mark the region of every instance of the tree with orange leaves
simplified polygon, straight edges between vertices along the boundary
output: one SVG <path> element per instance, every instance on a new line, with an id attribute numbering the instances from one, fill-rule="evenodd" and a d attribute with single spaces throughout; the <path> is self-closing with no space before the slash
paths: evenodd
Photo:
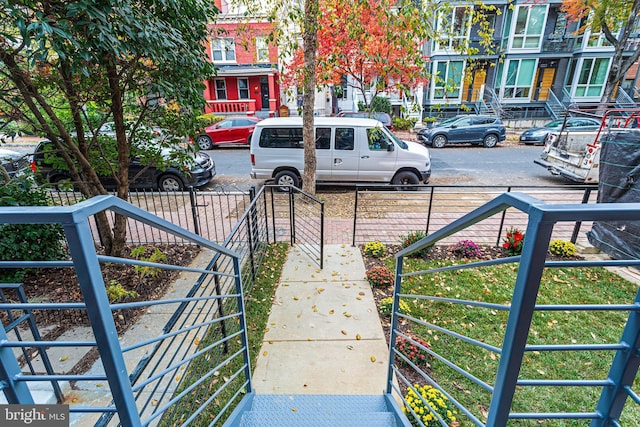
<path id="1" fill-rule="evenodd" d="M 345 2 L 341 0 L 319 0 L 319 7 L 317 39 L 318 40 L 316 73 L 318 86 L 333 84 L 339 87 L 343 76 L 349 76 L 348 84 L 361 94 L 368 111 L 372 100 L 380 92 L 392 90 L 405 92 L 426 82 L 427 78 L 426 57 L 422 53 L 422 44 L 428 38 L 430 27 L 424 24 L 432 21 L 425 16 L 425 9 L 416 7 L 414 2 L 397 2 L 393 0 L 356 0 L 352 2 Z M 283 83 L 286 87 L 300 87 L 303 80 L 303 71 L 302 50 L 298 49 L 284 72 Z"/>
<path id="2" fill-rule="evenodd" d="M 640 11 L 640 0 L 609 0 L 605 1 L 591 0 L 563 0 L 563 10 L 567 12 L 569 19 L 576 21 L 581 20 L 586 23 L 580 27 L 580 32 L 589 29 L 593 32 L 602 32 L 607 40 L 614 48 L 611 66 L 601 98 L 601 103 L 613 103 L 615 90 L 618 84 L 624 79 L 626 74 L 631 67 L 640 57 L 640 49 L 635 49 L 629 56 L 624 56 L 625 50 L 630 50 L 628 44 L 631 35 L 638 22 Z"/>

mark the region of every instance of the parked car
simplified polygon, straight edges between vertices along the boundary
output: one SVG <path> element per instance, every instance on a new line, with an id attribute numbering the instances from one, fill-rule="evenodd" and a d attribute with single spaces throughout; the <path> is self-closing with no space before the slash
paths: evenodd
<path id="1" fill-rule="evenodd" d="M 263 119 L 251 116 L 244 117 L 234 117 L 225 119 L 215 124 L 208 126 L 204 129 L 205 133 L 200 135 L 196 138 L 196 142 L 201 150 L 209 150 L 220 144 L 242 144 L 246 145 L 250 144 L 251 138 L 256 124 Z"/>
<path id="2" fill-rule="evenodd" d="M 528 145 L 535 144 L 544 144 L 550 133 L 557 132 L 561 130 L 564 120 L 564 118 L 547 123 L 542 127 L 531 128 L 523 132 L 519 137 L 520 142 Z M 568 118 L 566 121 L 565 129 L 575 131 L 581 131 L 598 130 L 600 126 L 600 121 L 589 118 L 579 118 Z"/>
<path id="3" fill-rule="evenodd" d="M 473 145 L 478 145 L 482 143 L 485 147 L 490 148 L 494 147 L 500 142 L 506 140 L 506 128 L 500 119 L 494 116 L 470 115 L 458 116 L 443 121 L 429 128 L 423 128 L 418 131 L 417 137 L 420 142 L 435 148 L 441 148 L 448 144 L 452 144 L 469 143 Z"/>
<path id="4" fill-rule="evenodd" d="M 391 116 L 387 113 L 381 112 L 341 112 L 336 115 L 339 117 L 364 118 L 369 118 L 374 119 L 379 121 L 388 129 L 393 130 L 392 120 Z"/>
<path id="5" fill-rule="evenodd" d="M 180 191 L 191 186 L 198 187 L 205 185 L 216 175 L 215 164 L 208 154 L 203 152 L 196 152 L 193 156 L 194 165 L 171 165 L 163 169 L 159 168 L 154 165 L 143 165 L 138 158 L 132 156 L 129 171 L 130 189 L 150 189 L 164 191 Z M 61 160 L 49 156 L 57 156 L 56 149 L 50 141 L 44 139 L 37 146 L 32 156 L 32 169 L 42 181 L 56 185 L 70 181 L 71 177 L 68 171 L 56 167 L 55 164 Z M 111 176 L 100 176 L 101 182 L 105 188 L 112 189 L 116 187 L 116 180 Z M 166 148 L 162 148 L 161 153 L 165 158 L 171 158 L 171 151 Z"/>
<path id="6" fill-rule="evenodd" d="M 11 179 L 12 178 L 21 173 L 26 171 L 29 166 L 29 161 L 25 155 L 15 151 L 3 148 L 0 148 L 0 165 L 5 169 Z M 0 176 L 0 183 L 2 180 Z"/>

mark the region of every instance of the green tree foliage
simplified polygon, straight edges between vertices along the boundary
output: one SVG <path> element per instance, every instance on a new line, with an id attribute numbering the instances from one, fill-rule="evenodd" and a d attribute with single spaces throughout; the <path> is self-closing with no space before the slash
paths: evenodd
<path id="1" fill-rule="evenodd" d="M 0 224 L 0 259 L 5 261 L 20 260 L 24 261 L 35 260 L 55 260 L 64 258 L 66 254 L 64 244 L 64 237 L 61 226 L 55 224 Z M 34 181 L 28 177 L 20 177 L 12 180 L 4 185 L 0 186 L 0 206 L 48 206 L 48 201 L 46 191 L 34 185 Z M 24 270 L 2 269 L 0 273 L 0 281 L 20 281 L 24 274 Z"/>
<path id="2" fill-rule="evenodd" d="M 167 128 L 177 135 L 192 134 L 196 128 L 196 118 L 204 104 L 202 81 L 214 73 L 213 64 L 207 61 L 205 46 L 209 33 L 207 24 L 214 19 L 216 11 L 214 4 L 208 1 L 172 2 L 153 0 L 102 2 L 92 0 L 35 2 L 18 0 L 10 2 L 4 1 L 0 7 L 0 108 L 5 116 L 27 123 L 52 142 L 60 152 L 66 166 L 81 192 L 87 197 L 105 193 L 94 167 L 98 155 L 107 166 L 118 184 L 117 195 L 126 200 L 128 188 L 128 168 L 131 148 L 142 125 L 159 125 Z M 121 254 L 124 245 L 125 223 L 123 217 L 117 216 L 113 230 L 109 225 L 105 214 L 96 218 L 107 254 Z M 114 148 L 109 150 L 97 131 L 100 125 L 109 121 L 115 124 Z M 149 159 L 160 159 L 159 153 Z"/>

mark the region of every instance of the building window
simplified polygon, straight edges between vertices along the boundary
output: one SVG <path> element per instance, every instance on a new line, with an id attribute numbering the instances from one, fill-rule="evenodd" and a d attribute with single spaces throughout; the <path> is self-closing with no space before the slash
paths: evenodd
<path id="1" fill-rule="evenodd" d="M 238 87 L 238 95 L 239 99 L 248 99 L 250 98 L 249 93 L 249 88 L 248 79 L 246 78 L 239 78 L 237 79 Z"/>
<path id="2" fill-rule="evenodd" d="M 512 44 L 512 49 L 539 49 L 540 47 L 545 22 L 547 7 L 546 5 L 519 5 L 516 10 L 516 19 Z"/>
<path id="3" fill-rule="evenodd" d="M 212 53 L 213 61 L 220 62 L 235 62 L 236 58 L 235 53 L 235 42 L 233 38 L 217 38 L 212 41 Z"/>
<path id="4" fill-rule="evenodd" d="M 223 79 L 215 79 L 216 97 L 216 99 L 221 100 L 227 100 L 226 81 Z"/>
<path id="5" fill-rule="evenodd" d="M 522 99 L 529 99 L 533 80 L 536 63 L 536 59 L 524 59 L 520 60 L 510 60 L 507 65 L 506 69 L 507 71 L 504 86 L 503 98 Z"/>
<path id="6" fill-rule="evenodd" d="M 606 80 L 610 58 L 590 58 L 588 59 L 583 59 L 578 78 L 575 90 L 575 97 L 600 97 Z"/>
<path id="7" fill-rule="evenodd" d="M 348 96 L 348 89 L 347 78 L 346 74 L 341 76 L 341 81 L 339 85 L 334 86 L 334 92 L 338 100 L 344 100 L 348 99 L 347 94 Z"/>
<path id="8" fill-rule="evenodd" d="M 269 53 L 268 42 L 267 37 L 261 36 L 256 37 L 256 50 L 257 62 L 269 62 Z"/>
<path id="9" fill-rule="evenodd" d="M 434 87 L 433 99 L 459 99 L 461 91 L 464 61 L 439 61 L 435 63 Z"/>
<path id="10" fill-rule="evenodd" d="M 436 50 L 455 49 L 462 45 L 469 37 L 471 25 L 471 15 L 467 7 L 463 6 L 459 6 L 453 8 L 450 14 L 441 17 L 438 25 L 439 31 L 446 39 L 442 39 L 436 42 Z"/>

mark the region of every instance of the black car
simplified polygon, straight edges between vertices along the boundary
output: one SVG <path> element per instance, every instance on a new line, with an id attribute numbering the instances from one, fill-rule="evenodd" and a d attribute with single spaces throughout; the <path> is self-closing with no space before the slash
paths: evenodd
<path id="1" fill-rule="evenodd" d="M 203 152 L 198 152 L 194 154 L 192 166 L 184 165 L 172 165 L 162 169 L 152 165 L 143 165 L 139 159 L 133 157 L 129 166 L 129 173 L 130 189 L 150 189 L 164 191 L 180 191 L 191 186 L 198 187 L 205 185 L 216 175 L 215 164 L 208 154 Z M 55 156 L 56 149 L 51 142 L 44 140 L 39 143 L 32 157 L 32 168 L 43 181 L 56 185 L 70 181 L 71 177 L 68 171 L 54 167 L 55 160 L 48 156 Z M 101 181 L 105 188 L 112 189 L 116 187 L 116 180 L 111 176 L 100 176 Z M 166 149 L 162 149 L 162 155 L 167 157 L 171 154 Z"/>
<path id="2" fill-rule="evenodd" d="M 546 123 L 543 127 L 528 129 L 521 134 L 519 140 L 520 142 L 528 145 L 535 144 L 544 144 L 549 134 L 556 133 L 561 130 L 564 120 L 563 118 Z M 565 130 L 576 130 L 583 131 L 598 130 L 601 124 L 600 121 L 589 118 L 576 118 L 567 118 L 564 126 Z"/>
<path id="3" fill-rule="evenodd" d="M 443 121 L 434 125 L 433 127 L 420 129 L 417 134 L 418 140 L 426 145 L 430 145 L 435 148 L 441 148 L 448 144 L 454 144 L 469 143 L 473 145 L 482 145 L 488 148 L 494 147 L 500 142 L 506 140 L 506 128 L 500 119 L 494 116 L 467 115 L 465 116 L 457 116 Z"/>

